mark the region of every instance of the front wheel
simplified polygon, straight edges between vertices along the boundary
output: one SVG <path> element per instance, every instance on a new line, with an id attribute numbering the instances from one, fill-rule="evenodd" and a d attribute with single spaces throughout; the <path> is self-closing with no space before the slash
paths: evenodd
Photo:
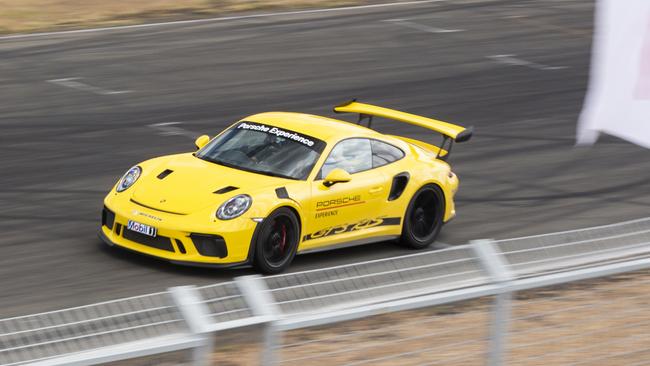
<path id="1" fill-rule="evenodd" d="M 262 223 L 254 244 L 255 246 L 255 254 L 253 262 L 255 269 L 262 273 L 271 274 L 279 273 L 285 270 L 292 261 L 295 256 L 300 237 L 299 223 L 293 211 L 287 208 L 279 208 L 269 215 Z"/>
<path id="2" fill-rule="evenodd" d="M 427 247 L 435 241 L 442 226 L 445 209 L 444 195 L 440 188 L 436 185 L 430 184 L 419 189 L 413 196 L 408 206 L 404 220 L 403 228 L 400 243 L 407 247 L 415 249 L 422 249 Z"/>

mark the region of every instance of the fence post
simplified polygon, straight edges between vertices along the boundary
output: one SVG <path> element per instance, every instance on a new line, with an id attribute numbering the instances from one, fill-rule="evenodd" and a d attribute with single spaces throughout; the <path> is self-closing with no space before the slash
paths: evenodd
<path id="1" fill-rule="evenodd" d="M 480 260 L 481 264 L 494 284 L 500 286 L 502 290 L 498 292 L 495 298 L 492 314 L 492 318 L 490 326 L 490 345 L 488 363 L 489 366 L 499 366 L 504 364 L 505 359 L 507 335 L 511 312 L 512 293 L 507 286 L 515 277 L 508 268 L 505 259 L 500 253 L 493 240 L 483 239 L 481 240 L 475 240 L 470 242 L 472 248 Z"/>
<path id="2" fill-rule="evenodd" d="M 262 277 L 258 275 L 249 275 L 235 278 L 235 282 L 239 288 L 248 305 L 255 316 L 261 316 L 273 319 L 264 325 L 263 351 L 261 356 L 260 365 L 267 366 L 271 366 L 277 364 L 279 360 L 274 348 L 281 344 L 281 333 L 276 326 L 276 321 L 281 313 Z"/>
<path id="3" fill-rule="evenodd" d="M 214 343 L 214 337 L 207 325 L 209 314 L 207 307 L 203 302 L 195 286 L 178 286 L 169 289 L 173 300 L 187 324 L 191 332 L 203 339 L 203 345 L 193 349 L 193 357 L 194 365 L 199 366 L 206 366 L 211 364 L 210 359 L 213 353 Z"/>

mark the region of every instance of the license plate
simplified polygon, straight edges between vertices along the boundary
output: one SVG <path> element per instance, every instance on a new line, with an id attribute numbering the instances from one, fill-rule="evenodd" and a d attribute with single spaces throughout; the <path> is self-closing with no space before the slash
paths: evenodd
<path id="1" fill-rule="evenodd" d="M 154 227 L 140 223 L 130 220 L 128 222 L 127 229 L 133 231 L 149 236 L 154 237 L 156 237 L 157 231 L 158 230 Z"/>

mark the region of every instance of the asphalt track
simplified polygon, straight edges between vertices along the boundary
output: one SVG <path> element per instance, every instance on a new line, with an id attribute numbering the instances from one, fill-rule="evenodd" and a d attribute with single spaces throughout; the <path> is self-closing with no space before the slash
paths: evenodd
<path id="1" fill-rule="evenodd" d="M 592 0 L 478 1 L 454 0 L 428 4 L 282 16 L 29 38 L 0 40 L 0 318 L 156 291 L 175 285 L 214 283 L 252 272 L 248 270 L 210 270 L 180 267 L 103 247 L 96 236 L 103 196 L 119 176 L 135 162 L 159 155 L 193 150 L 193 137 L 203 133 L 212 134 L 245 115 L 272 110 L 300 111 L 332 116 L 331 107 L 350 97 L 476 127 L 475 139 L 455 148 L 451 159 L 461 180 L 457 218 L 443 229 L 439 242 L 454 245 L 478 238 L 504 238 L 577 228 L 648 216 L 650 201 L 650 152 L 614 138 L 604 138 L 593 148 L 574 148 L 574 133 L 588 78 L 593 11 Z M 389 243 L 373 245 L 297 257 L 292 269 L 296 271 L 410 253 Z M 415 136 L 421 132 L 404 125 L 381 123 L 381 130 Z"/>

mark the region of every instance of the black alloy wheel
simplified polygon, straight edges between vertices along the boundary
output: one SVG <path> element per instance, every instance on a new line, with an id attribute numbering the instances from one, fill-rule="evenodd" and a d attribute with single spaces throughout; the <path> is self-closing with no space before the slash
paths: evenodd
<path id="1" fill-rule="evenodd" d="M 421 249 L 427 247 L 435 241 L 442 226 L 445 209 L 444 195 L 438 186 L 430 184 L 423 187 L 415 193 L 410 202 L 404 219 L 401 242 L 405 246 L 416 249 Z"/>
<path id="2" fill-rule="evenodd" d="M 279 273 L 286 269 L 292 261 L 295 256 L 300 237 L 299 223 L 293 211 L 287 208 L 279 208 L 261 222 L 261 226 L 255 242 L 255 254 L 253 264 L 258 271 L 269 274 Z"/>

